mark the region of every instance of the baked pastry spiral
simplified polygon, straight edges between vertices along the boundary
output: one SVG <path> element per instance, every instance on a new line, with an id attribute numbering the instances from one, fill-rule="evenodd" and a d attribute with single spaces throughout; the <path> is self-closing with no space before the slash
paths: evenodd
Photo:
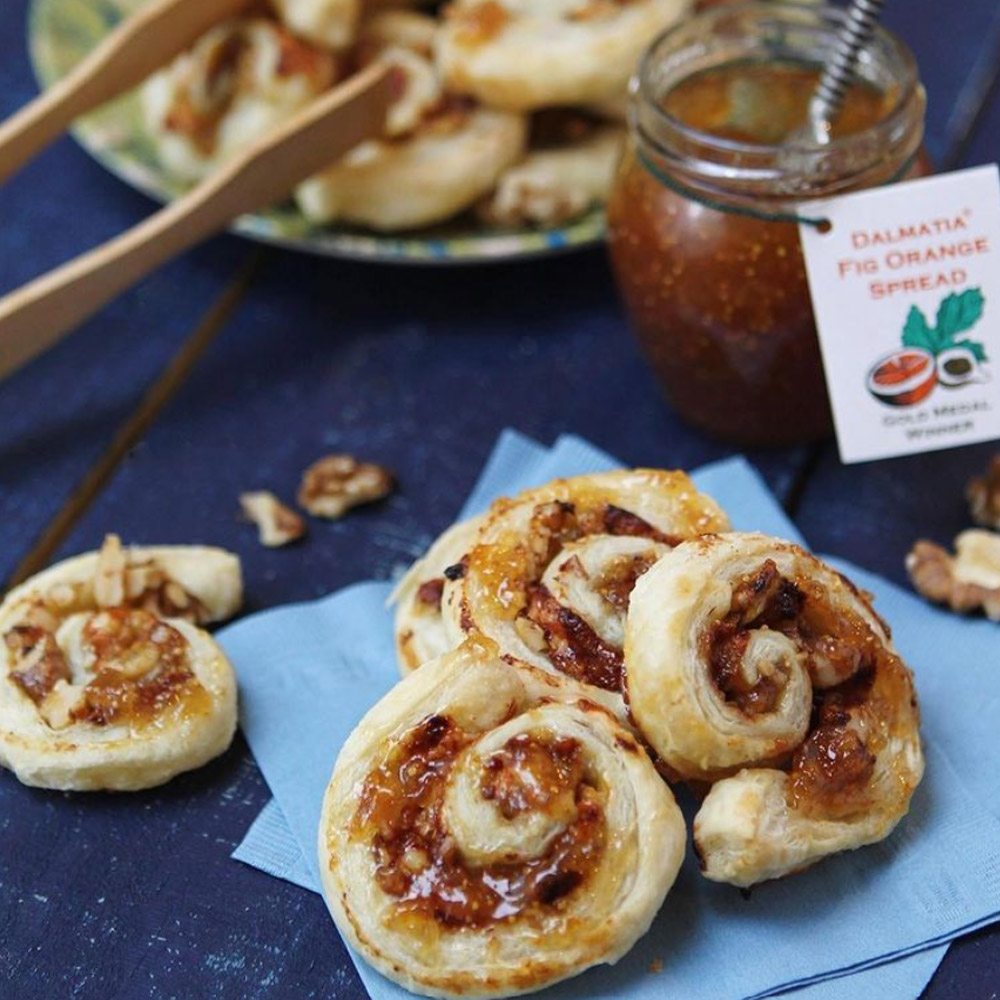
<path id="1" fill-rule="evenodd" d="M 474 546 L 444 586 L 443 612 L 447 633 L 454 646 L 467 634 L 480 633 L 497 642 L 502 656 L 587 685 L 589 696 L 623 712 L 620 695 L 623 661 L 624 618 L 636 578 L 679 541 L 729 527 L 725 515 L 714 501 L 698 492 L 685 473 L 640 469 L 561 479 L 511 500 L 498 500 L 487 515 Z"/>
<path id="2" fill-rule="evenodd" d="M 11 592 L 0 607 L 0 762 L 26 784 L 50 788 L 80 790 L 133 790 L 157 785 L 222 753 L 231 741 L 236 725 L 236 686 L 233 670 L 216 642 L 197 625 L 232 615 L 241 600 L 240 566 L 236 557 L 222 550 L 191 546 L 123 550 L 116 536 L 108 536 L 101 551 L 73 558 L 42 572 Z"/>
<path id="3" fill-rule="evenodd" d="M 491 642 L 475 639 L 405 678 L 364 717 L 341 751 L 324 799 L 318 845 L 323 889 L 332 914 L 345 937 L 377 969 L 414 992 L 436 996 L 506 996 L 538 989 L 598 964 L 617 961 L 647 929 L 675 879 L 684 852 L 685 828 L 674 798 L 633 736 L 609 713 L 589 701 L 566 698 L 559 681 L 503 663 Z"/>
<path id="4" fill-rule="evenodd" d="M 493 107 L 525 111 L 547 106 L 595 102 L 622 95 L 643 51 L 657 35 L 682 17 L 691 6 L 690 0 L 630 0 L 624 3 L 613 0 L 456 0 L 451 6 L 438 46 L 438 62 L 448 89 L 473 96 Z"/>
<path id="5" fill-rule="evenodd" d="M 229 20 L 209 30 L 188 50 L 146 80 L 141 89 L 143 115 L 158 156 L 171 173 L 184 180 L 197 181 L 303 107 L 334 83 L 339 71 L 335 56 L 293 34 L 280 25 L 264 18 L 250 17 Z"/>
<path id="6" fill-rule="evenodd" d="M 635 724 L 666 765 L 682 778 L 715 781 L 695 819 L 695 842 L 708 878 L 745 886 L 800 869 L 833 852 L 857 847 L 885 838 L 903 816 L 923 771 L 918 709 L 911 674 L 894 649 L 888 630 L 864 596 L 845 578 L 796 545 L 757 534 L 732 533 L 693 540 L 676 547 L 638 581 L 632 596 L 625 632 L 626 694 Z"/>
<path id="7" fill-rule="evenodd" d="M 424 663 L 451 650 L 454 646 L 447 634 L 441 610 L 444 589 L 447 576 L 473 546 L 483 518 L 471 518 L 450 526 L 410 568 L 399 581 L 390 599 L 397 607 L 395 618 L 395 632 L 397 655 L 400 671 L 404 676 Z"/>

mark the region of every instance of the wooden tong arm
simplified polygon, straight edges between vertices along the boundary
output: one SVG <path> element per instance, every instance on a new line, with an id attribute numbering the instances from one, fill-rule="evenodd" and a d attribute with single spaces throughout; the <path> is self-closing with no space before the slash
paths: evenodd
<path id="1" fill-rule="evenodd" d="M 50 88 L 0 125 L 0 184 L 64 131 L 75 118 L 136 85 L 194 42 L 211 27 L 240 12 L 246 5 L 246 0 L 155 0 L 124 21 L 69 73 Z"/>
<path id="2" fill-rule="evenodd" d="M 287 195 L 297 183 L 322 169 L 364 140 L 381 134 L 392 93 L 389 69 L 376 63 L 323 96 L 187 193 L 135 227 L 0 299 L 0 378 L 59 340 L 61 336 L 158 266 L 222 228 L 236 216 L 271 204 Z"/>

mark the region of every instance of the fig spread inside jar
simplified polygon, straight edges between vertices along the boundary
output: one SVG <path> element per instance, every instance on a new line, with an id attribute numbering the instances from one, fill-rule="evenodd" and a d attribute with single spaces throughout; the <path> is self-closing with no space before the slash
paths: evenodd
<path id="1" fill-rule="evenodd" d="M 827 145 L 805 144 L 795 131 L 804 125 L 830 39 L 835 36 L 843 12 L 827 6 L 804 15 L 801 7 L 774 3 L 708 11 L 661 37 L 646 55 L 633 90 L 629 141 L 608 205 L 609 247 L 618 283 L 642 348 L 679 415 L 712 435 L 746 445 L 783 445 L 816 440 L 828 434 L 832 425 L 796 219 L 812 217 L 809 200 L 883 184 L 925 171 L 917 156 L 922 138 L 924 98 L 909 53 L 888 33 L 880 32 L 863 62 L 864 74 L 850 88 Z"/>

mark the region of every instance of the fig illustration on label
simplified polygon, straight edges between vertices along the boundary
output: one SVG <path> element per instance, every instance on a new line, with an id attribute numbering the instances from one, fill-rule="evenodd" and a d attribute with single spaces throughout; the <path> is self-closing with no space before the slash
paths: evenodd
<path id="1" fill-rule="evenodd" d="M 981 289 L 977 287 L 946 295 L 939 305 L 933 327 L 919 306 L 911 305 L 902 333 L 902 347 L 880 358 L 868 371 L 866 382 L 869 392 L 883 404 L 895 407 L 909 407 L 923 402 L 937 385 L 953 389 L 969 383 L 982 383 L 990 380 L 985 347 L 981 342 L 960 336 L 970 330 L 982 316 L 985 302 Z"/>

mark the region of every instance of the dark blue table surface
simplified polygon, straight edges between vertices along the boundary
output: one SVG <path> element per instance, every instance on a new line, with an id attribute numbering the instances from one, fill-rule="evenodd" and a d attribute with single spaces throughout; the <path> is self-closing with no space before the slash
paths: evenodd
<path id="1" fill-rule="evenodd" d="M 0 584 L 43 560 L 94 547 L 110 529 L 132 542 L 208 542 L 232 548 L 244 559 L 248 610 L 316 596 L 355 580 L 388 576 L 451 520 L 501 429 L 511 425 L 548 443 L 565 430 L 583 435 L 630 463 L 688 468 L 732 452 L 681 425 L 663 401 L 630 338 L 600 249 L 545 261 L 446 271 L 366 266 L 264 250 L 224 235 L 188 254 L 125 295 L 51 352 L 0 385 Z M 29 789 L 0 772 L 0 998 L 361 997 L 365 994 L 318 897 L 228 859 L 269 793 L 241 738 L 213 765 L 148 793 L 126 796 L 52 794 Z M 961 485 L 983 467 L 995 444 L 845 468 L 830 445 L 749 455 L 816 549 L 844 556 L 901 582 L 903 555 L 918 535 L 946 542 L 967 523 Z M 937 0 L 896 0 L 886 17 L 915 50 L 929 94 L 927 148 L 942 166 L 972 165 L 997 159 L 1000 128 L 1000 11 L 995 0 L 968 0 L 947 10 Z M 63 139 L 0 190 L 0 294 L 137 221 L 153 207 Z M 236 515 L 238 493 L 261 486 L 291 497 L 302 468 L 318 455 L 342 449 L 393 467 L 402 487 L 391 499 L 336 523 L 312 523 L 309 541 L 286 550 L 264 550 Z M 924 995 L 935 1000 L 995 997 L 1000 990 L 1000 931 L 986 930 L 955 943 Z M 36 92 L 24 49 L 25 0 L 8 0 L 0 42 L 0 115 L 6 115 Z"/>

